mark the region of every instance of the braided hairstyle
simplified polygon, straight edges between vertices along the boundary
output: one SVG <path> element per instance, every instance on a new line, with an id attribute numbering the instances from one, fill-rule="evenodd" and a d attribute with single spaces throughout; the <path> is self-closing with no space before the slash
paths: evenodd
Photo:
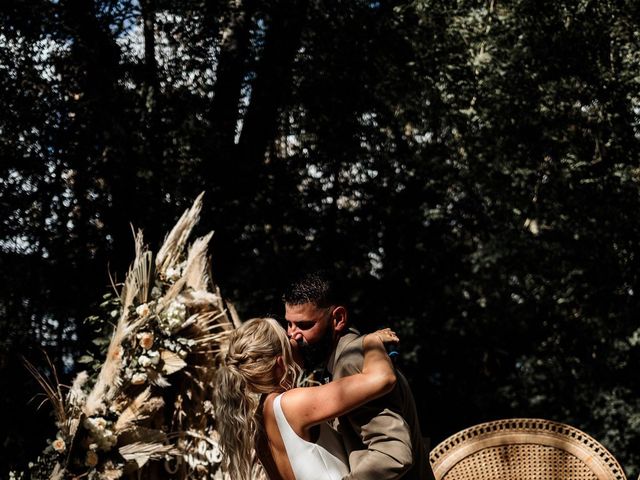
<path id="1" fill-rule="evenodd" d="M 258 406 L 258 394 L 266 394 L 276 391 L 289 389 L 294 386 L 300 369 L 293 360 L 289 340 L 284 330 L 273 318 L 256 318 L 248 321 L 230 334 L 228 348 L 223 354 L 222 362 L 216 373 L 214 380 L 214 411 L 222 449 L 223 459 L 222 467 L 235 479 L 250 479 L 253 460 L 253 449 L 263 425 L 256 417 Z M 276 375 L 277 357 L 283 357 L 285 372 L 280 376 Z"/>

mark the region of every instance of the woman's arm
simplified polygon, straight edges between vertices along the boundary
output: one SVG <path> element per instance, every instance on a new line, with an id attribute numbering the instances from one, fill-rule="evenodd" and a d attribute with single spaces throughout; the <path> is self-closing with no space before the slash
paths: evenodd
<path id="1" fill-rule="evenodd" d="M 398 343 L 398 337 L 389 329 L 383 329 L 363 337 L 364 364 L 361 373 L 340 379 L 321 386 L 298 388 L 286 392 L 282 398 L 282 407 L 288 422 L 297 433 L 306 432 L 309 428 L 322 422 L 342 415 L 373 399 L 377 398 L 391 391 L 395 385 L 396 378 L 391 361 L 384 347 L 384 343 Z"/>

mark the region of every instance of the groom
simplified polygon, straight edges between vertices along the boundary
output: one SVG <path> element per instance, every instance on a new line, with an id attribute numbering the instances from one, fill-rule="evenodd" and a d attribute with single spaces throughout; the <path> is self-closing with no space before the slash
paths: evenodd
<path id="1" fill-rule="evenodd" d="M 406 379 L 397 371 L 397 384 L 392 392 L 357 409 L 339 419 L 339 427 L 349 457 L 350 473 L 345 479 L 362 480 L 388 480 L 400 478 L 404 480 L 433 480 L 433 475 L 421 434 L 414 400 Z M 290 285 L 283 296 L 288 336 L 300 345 L 307 371 L 313 368 L 322 371 L 322 380 L 338 379 L 361 371 L 363 362 L 362 338 L 358 332 L 348 327 L 348 312 L 334 281 L 320 272 L 308 273 Z"/>

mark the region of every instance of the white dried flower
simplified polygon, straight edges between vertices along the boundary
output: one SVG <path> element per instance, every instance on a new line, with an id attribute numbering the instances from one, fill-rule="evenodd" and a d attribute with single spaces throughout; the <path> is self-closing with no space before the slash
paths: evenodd
<path id="1" fill-rule="evenodd" d="M 98 430 L 99 431 L 103 431 L 107 426 L 107 422 L 104 418 L 100 417 L 97 417 L 93 419 L 94 424 Z"/>
<path id="2" fill-rule="evenodd" d="M 139 334 L 138 335 L 140 345 L 143 349 L 148 350 L 153 346 L 154 339 L 154 335 L 150 332 L 143 332 Z"/>
<path id="3" fill-rule="evenodd" d="M 150 361 L 151 365 L 156 365 L 159 363 L 160 359 L 160 355 L 158 351 L 148 351 L 146 354 Z"/>
<path id="4" fill-rule="evenodd" d="M 66 444 L 63 439 L 59 438 L 58 438 L 52 442 L 52 446 L 56 451 L 60 453 L 64 452 L 66 448 Z"/>
<path id="5" fill-rule="evenodd" d="M 173 281 L 177 281 L 181 276 L 181 269 L 178 267 L 169 267 L 166 271 L 165 275 L 168 280 Z"/>
<path id="6" fill-rule="evenodd" d="M 139 385 L 143 384 L 147 381 L 147 377 L 146 373 L 138 373 L 134 374 L 130 382 L 134 385 Z"/>
<path id="7" fill-rule="evenodd" d="M 145 317 L 149 315 L 151 311 L 150 306 L 146 303 L 142 303 L 144 304 L 141 304 L 135 309 L 136 313 L 139 317 Z"/>
<path id="8" fill-rule="evenodd" d="M 141 355 L 138 359 L 138 363 L 143 367 L 149 367 L 151 364 L 151 360 L 148 356 L 144 355 Z"/>
<path id="9" fill-rule="evenodd" d="M 161 327 L 166 331 L 173 331 L 184 324 L 186 316 L 186 306 L 182 303 L 174 300 L 162 314 L 160 320 Z"/>
<path id="10" fill-rule="evenodd" d="M 86 429 L 95 434 L 99 434 L 104 431 L 107 426 L 107 422 L 104 418 L 100 417 L 91 417 L 84 420 L 83 424 Z"/>

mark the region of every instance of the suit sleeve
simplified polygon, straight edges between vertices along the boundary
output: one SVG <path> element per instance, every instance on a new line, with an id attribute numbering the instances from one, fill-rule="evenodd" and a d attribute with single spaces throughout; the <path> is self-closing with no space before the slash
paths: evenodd
<path id="1" fill-rule="evenodd" d="M 350 452 L 349 459 L 351 472 L 344 478 L 351 480 L 388 480 L 400 478 L 413 464 L 411 440 L 409 429 L 405 421 L 396 413 L 386 408 L 382 410 L 365 406 L 348 418 L 353 430 L 358 433 L 366 449 L 362 450 L 354 450 Z"/>
<path id="2" fill-rule="evenodd" d="M 388 480 L 400 478 L 413 464 L 413 453 L 410 428 L 399 413 L 401 403 L 397 386 L 391 393 L 379 399 L 370 402 L 352 412 L 339 421 L 348 423 L 341 430 L 350 432 L 344 436 L 349 456 L 350 472 L 343 480 Z M 337 377 L 342 377 L 357 373 L 362 369 L 362 351 L 352 350 L 338 363 Z"/>

